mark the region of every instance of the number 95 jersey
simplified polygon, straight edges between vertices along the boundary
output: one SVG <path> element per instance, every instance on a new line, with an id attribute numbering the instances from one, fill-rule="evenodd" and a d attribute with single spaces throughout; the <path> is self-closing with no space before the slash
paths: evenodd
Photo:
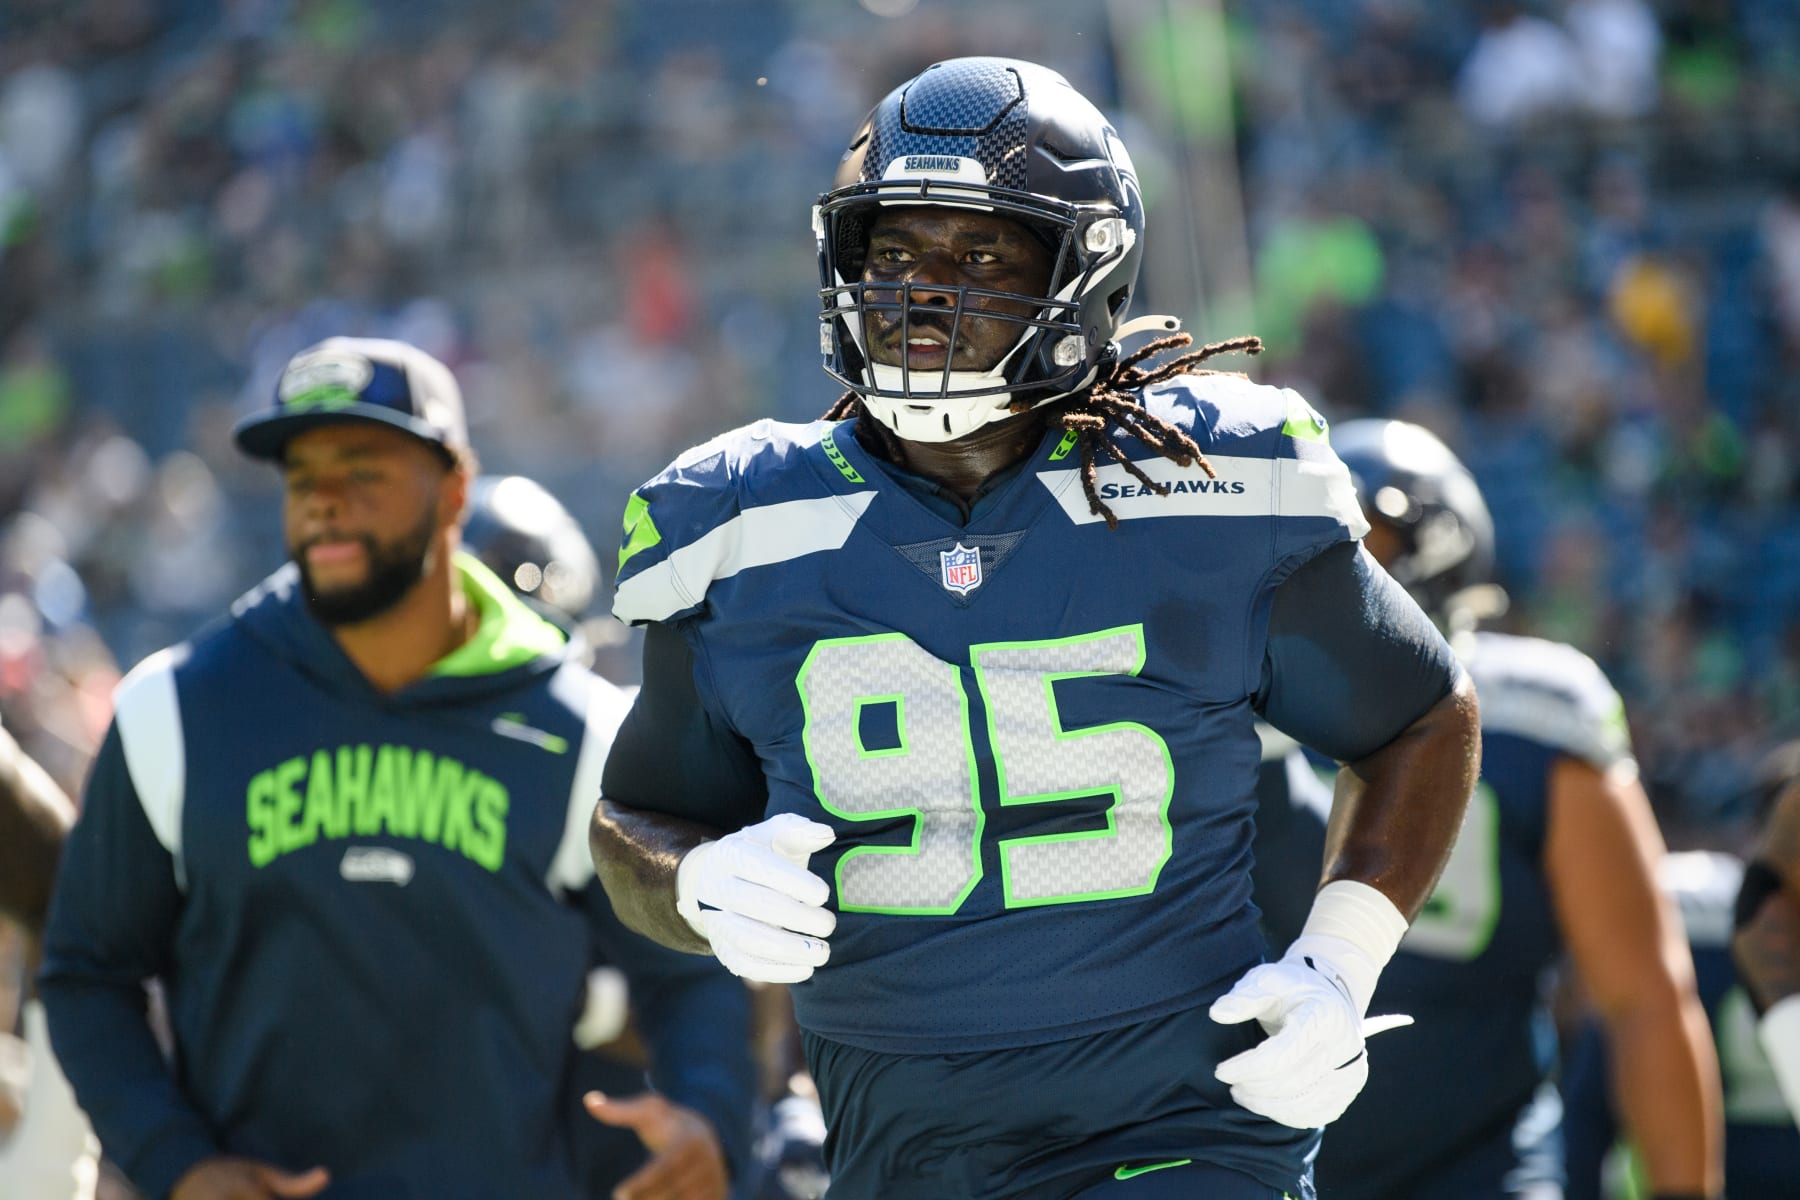
<path id="1" fill-rule="evenodd" d="M 630 499 L 614 611 L 622 620 L 674 623 L 693 649 L 696 693 L 711 715 L 753 746 L 768 783 L 767 812 L 734 814 L 739 825 L 789 811 L 832 825 L 838 840 L 810 863 L 830 884 L 839 919 L 829 964 L 792 991 L 801 1025 L 827 1038 L 882 1051 L 944 1052 L 1042 1043 L 1151 1018 L 1194 1004 L 1263 954 L 1249 876 L 1259 743 L 1252 724 L 1274 588 L 1302 563 L 1366 530 L 1346 471 L 1328 446 L 1324 423 L 1297 395 L 1226 375 L 1185 376 L 1148 392 L 1145 407 L 1192 432 L 1217 474 L 1174 464 L 1122 432 L 1114 443 L 1169 495 L 1152 492 L 1117 463 L 1097 469 L 1097 493 L 1119 520 L 1115 530 L 1089 507 L 1072 438 L 1053 429 L 1024 464 L 979 501 L 966 525 L 947 519 L 859 444 L 850 423 L 755 424 L 689 450 Z M 669 796 L 665 811 L 720 823 L 703 799 Z"/>

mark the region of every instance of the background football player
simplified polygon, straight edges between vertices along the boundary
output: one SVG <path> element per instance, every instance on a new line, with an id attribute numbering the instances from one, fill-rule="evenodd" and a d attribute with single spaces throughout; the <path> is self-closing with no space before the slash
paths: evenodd
<path id="1" fill-rule="evenodd" d="M 1444 876 L 1383 976 L 1375 1004 L 1412 1013 L 1418 1023 L 1383 1042 L 1384 1061 L 1367 1092 L 1327 1134 L 1316 1169 L 1321 1193 L 1346 1200 L 1560 1196 L 1563 1173 L 1546 976 L 1567 953 L 1613 1045 L 1614 1094 L 1658 1197 L 1715 1197 L 1721 1185 L 1720 1096 L 1716 1061 L 1679 922 L 1654 877 L 1664 846 L 1631 756 L 1622 703 L 1595 663 L 1568 645 L 1472 630 L 1479 613 L 1492 610 L 1493 528 L 1475 480 L 1438 437 L 1416 424 L 1363 419 L 1334 427 L 1333 445 L 1353 476 L 1371 530 L 1366 545 L 1449 630 L 1481 698 L 1482 774 Z M 1277 939 L 1299 927 L 1291 889 L 1316 872 L 1328 837 L 1329 798 L 1302 754 L 1277 748 L 1263 767 L 1257 857 L 1258 900 Z"/>

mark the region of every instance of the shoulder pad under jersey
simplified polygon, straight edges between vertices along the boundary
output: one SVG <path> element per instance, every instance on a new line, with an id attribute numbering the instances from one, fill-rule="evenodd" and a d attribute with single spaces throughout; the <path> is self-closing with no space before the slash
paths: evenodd
<path id="1" fill-rule="evenodd" d="M 634 491 L 626 507 L 613 611 L 620 619 L 633 624 L 674 619 L 698 612 L 712 583 L 748 569 L 840 547 L 875 493 L 866 489 L 845 494 L 802 461 L 806 454 L 823 454 L 833 462 L 842 461 L 832 438 L 850 427 L 820 421 L 802 425 L 763 420 L 718 436 L 681 454 L 666 469 Z M 838 478 L 850 481 L 853 471 Z"/>
<path id="2" fill-rule="evenodd" d="M 1540 639 L 1479 632 L 1463 661 L 1477 689 L 1483 731 L 1509 734 L 1544 744 L 1602 770 L 1634 764 L 1622 700 L 1595 661 L 1569 645 Z"/>

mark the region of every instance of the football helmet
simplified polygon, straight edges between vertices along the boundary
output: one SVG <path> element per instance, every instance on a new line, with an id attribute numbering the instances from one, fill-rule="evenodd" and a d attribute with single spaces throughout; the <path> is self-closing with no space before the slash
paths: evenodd
<path id="1" fill-rule="evenodd" d="M 1399 535 L 1401 551 L 1386 567 L 1432 617 L 1448 628 L 1505 611 L 1504 593 L 1491 583 L 1496 556 L 1493 521 L 1475 479 L 1450 448 L 1428 429 L 1405 421 L 1361 418 L 1331 427 L 1330 444 L 1349 470 L 1365 514 L 1371 523 L 1383 523 Z"/>
<path id="2" fill-rule="evenodd" d="M 473 484 L 463 539 L 464 546 L 538 610 L 565 628 L 571 628 L 585 616 L 599 588 L 600 568 L 595 551 L 576 519 L 552 494 L 535 481 L 523 476 L 480 476 Z"/>
<path id="3" fill-rule="evenodd" d="M 894 90 L 873 109 L 851 140 L 833 184 L 813 209 L 821 277 L 821 349 L 827 373 L 859 395 L 868 411 L 905 440 L 949 441 L 1008 414 L 1019 400 L 1034 407 L 1087 387 L 1126 331 L 1121 325 L 1143 260 L 1144 209 L 1134 167 L 1118 135 L 1103 115 L 1054 70 L 1019 60 L 975 56 L 939 62 Z M 966 208 L 1014 219 L 1036 234 L 1053 255 L 1052 275 L 1043 295 L 862 281 L 871 227 L 882 206 L 925 205 Z M 915 290 L 955 294 L 949 350 L 941 370 L 875 363 L 870 353 L 872 314 L 909 319 Z M 957 338 L 982 299 L 1021 302 L 1030 312 L 1020 317 L 983 309 L 981 319 L 1013 323 L 1018 336 L 997 364 L 986 370 L 951 369 Z M 1160 317 L 1150 328 L 1177 328 L 1174 320 Z"/>

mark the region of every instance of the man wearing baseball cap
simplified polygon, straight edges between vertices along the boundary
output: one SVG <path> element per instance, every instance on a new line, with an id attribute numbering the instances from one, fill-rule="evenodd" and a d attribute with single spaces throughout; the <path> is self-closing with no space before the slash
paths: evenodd
<path id="1" fill-rule="evenodd" d="M 288 440 L 308 429 L 355 419 L 391 426 L 433 445 L 453 461 L 470 453 L 466 423 L 459 389 L 451 370 L 430 355 L 408 343 L 386 339 L 333 337 L 290 358 L 277 384 L 273 407 L 241 419 L 233 434 L 240 448 L 250 456 L 278 461 Z"/>
<path id="2" fill-rule="evenodd" d="M 623 930 L 594 879 L 584 835 L 602 764 L 625 705 L 619 691 L 570 658 L 564 637 L 459 546 L 475 460 L 454 375 L 415 346 L 377 339 L 331 338 L 292 358 L 269 406 L 236 426 L 239 448 L 281 467 L 287 564 L 235 603 L 227 619 L 137 665 L 115 694 L 115 715 L 65 851 L 49 920 L 42 988 L 54 1046 L 109 1155 L 152 1200 L 564 1197 L 583 1196 L 574 1146 L 589 1126 L 567 1092 L 593 939 L 624 970 L 660 1092 L 590 1104 L 595 1117 L 636 1131 L 652 1158 L 626 1185 L 720 1200 L 745 1153 L 753 1082 L 743 988 L 709 960 L 667 951 Z M 144 1019 L 142 981 L 163 980 L 175 1041 L 174 1063 L 165 1063 Z"/>

